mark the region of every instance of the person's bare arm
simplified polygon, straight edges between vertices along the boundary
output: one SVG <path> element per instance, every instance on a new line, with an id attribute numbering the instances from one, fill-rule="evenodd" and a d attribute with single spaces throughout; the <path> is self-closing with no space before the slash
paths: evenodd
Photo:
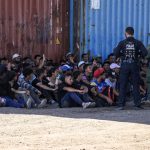
<path id="1" fill-rule="evenodd" d="M 11 88 L 11 92 L 12 91 L 17 94 L 26 93 L 27 93 L 25 90 L 21 91 L 22 90 L 17 90 L 13 88 Z"/>
<path id="2" fill-rule="evenodd" d="M 55 91 L 56 89 L 49 88 L 48 86 L 42 84 L 42 82 L 40 82 L 36 84 L 37 86 L 43 89 L 51 91 Z"/>
<path id="3" fill-rule="evenodd" d="M 64 87 L 63 90 L 70 92 L 74 92 L 83 93 L 83 90 L 79 90 L 71 87 Z"/>
<path id="4" fill-rule="evenodd" d="M 46 59 L 44 53 L 43 55 L 43 59 L 41 63 L 38 68 L 40 69 L 43 68 L 44 64 Z"/>

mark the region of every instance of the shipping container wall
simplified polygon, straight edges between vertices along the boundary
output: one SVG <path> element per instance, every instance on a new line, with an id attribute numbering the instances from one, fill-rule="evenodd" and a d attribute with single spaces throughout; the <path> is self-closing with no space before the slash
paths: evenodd
<path id="1" fill-rule="evenodd" d="M 0 57 L 6 56 L 10 57 L 13 53 L 17 52 L 23 56 L 33 56 L 36 54 L 46 54 L 47 58 L 52 59 L 58 62 L 63 56 L 69 48 L 69 0 L 0 0 Z"/>
<path id="2" fill-rule="evenodd" d="M 80 10 L 80 26 L 81 27 L 76 30 L 74 30 L 74 35 L 79 29 L 80 31 L 80 46 L 81 52 L 88 52 L 89 49 L 90 51 L 92 56 L 101 55 L 102 55 L 104 59 L 113 51 L 113 49 L 117 44 L 120 40 L 124 39 L 124 31 L 127 26 L 133 26 L 135 30 L 135 37 L 140 40 L 144 42 L 144 43 L 147 48 L 150 44 L 150 0 L 80 0 L 80 6 L 82 7 Z M 74 17 L 74 21 L 78 20 Z"/>

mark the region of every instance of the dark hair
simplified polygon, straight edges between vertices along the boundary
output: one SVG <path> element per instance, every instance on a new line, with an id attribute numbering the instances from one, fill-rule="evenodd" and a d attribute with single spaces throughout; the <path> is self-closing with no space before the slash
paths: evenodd
<path id="1" fill-rule="evenodd" d="M 94 72 L 100 67 L 94 66 L 92 72 L 94 75 Z"/>
<path id="2" fill-rule="evenodd" d="M 33 70 L 31 68 L 26 68 L 23 70 L 23 74 L 26 78 L 29 74 L 30 76 L 33 72 Z"/>
<path id="3" fill-rule="evenodd" d="M 77 70 L 78 71 L 74 71 L 73 74 L 74 79 L 77 79 L 78 77 L 81 73 L 81 72 Z"/>
<path id="4" fill-rule="evenodd" d="M 112 53 L 108 55 L 108 59 L 112 56 L 114 56 L 114 53 Z"/>
<path id="5" fill-rule="evenodd" d="M 1 58 L 0 57 L 0 62 L 2 61 L 6 61 L 9 60 L 5 57 Z"/>
<path id="6" fill-rule="evenodd" d="M 62 59 L 63 60 L 60 60 L 59 64 L 62 65 L 62 64 L 66 64 L 66 60 Z"/>
<path id="7" fill-rule="evenodd" d="M 110 66 L 110 62 L 109 61 L 105 61 L 102 66 L 102 68 L 105 64 L 109 64 Z"/>
<path id="8" fill-rule="evenodd" d="M 125 31 L 127 32 L 125 33 L 128 33 L 130 35 L 134 35 L 134 28 L 132 27 L 127 27 Z"/>
<path id="9" fill-rule="evenodd" d="M 12 81 L 13 79 L 17 74 L 15 71 L 9 71 L 7 75 L 8 79 L 8 81 Z"/>
<path id="10" fill-rule="evenodd" d="M 46 62 L 46 66 L 53 66 L 54 64 L 53 65 L 53 60 L 47 60 Z"/>
<path id="11" fill-rule="evenodd" d="M 92 65 L 89 63 L 87 64 L 85 64 L 83 68 L 84 70 L 84 71 L 90 66 Z"/>
<path id="12" fill-rule="evenodd" d="M 41 55 L 37 54 L 39 55 L 35 55 L 34 58 L 35 60 L 37 57 L 41 57 Z"/>
<path id="13" fill-rule="evenodd" d="M 27 63 L 23 63 L 22 66 L 23 69 L 30 68 L 31 68 L 31 64 Z"/>
<path id="14" fill-rule="evenodd" d="M 72 73 L 67 73 L 66 72 L 65 77 L 67 77 L 71 76 L 72 77 L 73 76 Z"/>
<path id="15" fill-rule="evenodd" d="M 53 67 L 48 71 L 47 76 L 50 77 L 51 77 L 53 73 L 57 70 L 57 67 Z"/>
<path id="16" fill-rule="evenodd" d="M 113 75 L 113 71 L 112 70 L 108 70 L 110 71 L 106 72 L 106 77 L 109 78 L 110 77 L 115 78 L 115 75 Z"/>
<path id="17" fill-rule="evenodd" d="M 86 54 L 87 56 L 88 54 L 88 53 L 83 53 L 81 56 L 82 60 Z"/>
<path id="18" fill-rule="evenodd" d="M 7 67 L 5 65 L 1 65 L 0 63 L 0 76 L 7 72 Z"/>
<path id="19" fill-rule="evenodd" d="M 31 59 L 31 57 L 25 57 L 21 60 L 26 61 L 27 59 Z"/>
<path id="20" fill-rule="evenodd" d="M 37 77 L 42 76 L 40 75 L 44 73 L 44 69 L 43 68 L 41 69 L 37 69 L 35 73 L 35 74 Z"/>
<path id="21" fill-rule="evenodd" d="M 40 57 L 39 61 L 40 59 L 40 61 L 43 60 L 43 57 Z"/>

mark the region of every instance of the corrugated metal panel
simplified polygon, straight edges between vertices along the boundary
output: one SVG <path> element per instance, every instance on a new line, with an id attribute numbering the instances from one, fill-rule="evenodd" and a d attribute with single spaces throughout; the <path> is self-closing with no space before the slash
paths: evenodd
<path id="1" fill-rule="evenodd" d="M 17 52 L 24 56 L 26 56 L 45 53 L 47 57 L 56 61 L 60 60 L 69 48 L 69 0 L 0 0 L 0 56 L 10 56 L 14 53 Z"/>
<path id="2" fill-rule="evenodd" d="M 76 43 L 80 44 L 80 24 L 81 26 L 80 19 L 80 13 L 82 8 L 81 7 L 81 1 L 77 0 L 70 0 L 70 18 L 71 16 L 70 21 L 71 22 L 70 25 L 71 26 L 70 29 L 71 29 L 70 32 L 70 38 L 71 36 L 70 41 L 70 49 L 71 51 L 75 51 L 76 49 Z"/>
<path id="3" fill-rule="evenodd" d="M 103 58 L 106 58 L 108 54 L 112 52 L 114 47 L 115 47 L 120 40 L 124 39 L 124 31 L 127 26 L 133 26 L 135 30 L 135 37 L 138 39 L 143 41 L 146 46 L 148 46 L 150 41 L 150 10 L 150 0 L 86 0 L 84 5 L 82 9 L 85 10 L 85 13 L 80 12 L 80 24 L 84 24 L 82 23 L 85 22 L 85 28 L 80 28 L 80 36 L 81 50 L 85 52 L 89 51 L 90 50 L 92 55 L 99 55 L 99 54 L 103 56 Z M 99 1 L 100 5 L 99 9 L 92 9 L 91 7 L 92 1 Z M 80 0 L 81 2 L 85 0 Z"/>

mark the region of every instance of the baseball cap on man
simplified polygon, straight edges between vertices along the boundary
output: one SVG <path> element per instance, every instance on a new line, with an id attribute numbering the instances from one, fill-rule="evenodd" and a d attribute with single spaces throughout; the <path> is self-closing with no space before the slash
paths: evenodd
<path id="1" fill-rule="evenodd" d="M 71 52 L 69 52 L 66 54 L 66 58 L 67 58 L 73 55 Z"/>
<path id="2" fill-rule="evenodd" d="M 64 71 L 69 71 L 73 69 L 71 66 L 67 65 L 64 65 L 60 67 L 60 71 L 61 69 L 64 73 Z"/>
<path id="3" fill-rule="evenodd" d="M 94 73 L 94 77 L 97 78 L 103 74 L 105 70 L 103 69 L 105 68 L 101 68 L 97 69 Z"/>
<path id="4" fill-rule="evenodd" d="M 120 68 L 120 66 L 118 64 L 114 63 L 113 62 L 110 66 L 110 69 Z"/>
<path id="5" fill-rule="evenodd" d="M 80 61 L 78 64 L 78 68 L 79 67 L 84 64 L 86 63 L 84 61 Z"/>
<path id="6" fill-rule="evenodd" d="M 14 59 L 18 57 L 19 57 L 21 56 L 17 53 L 15 53 L 12 57 L 12 59 Z"/>

